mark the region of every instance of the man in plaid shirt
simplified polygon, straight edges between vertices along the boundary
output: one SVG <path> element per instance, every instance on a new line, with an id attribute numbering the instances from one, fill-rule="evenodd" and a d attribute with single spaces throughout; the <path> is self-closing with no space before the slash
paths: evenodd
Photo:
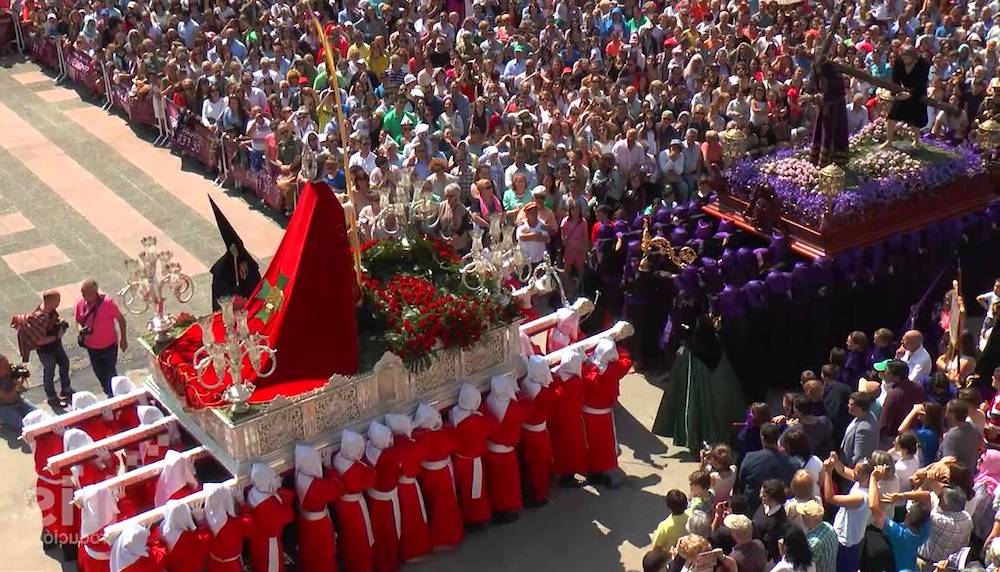
<path id="1" fill-rule="evenodd" d="M 69 365 L 68 357 L 62 344 L 62 338 L 69 325 L 60 319 L 57 310 L 60 303 L 60 293 L 51 289 L 43 294 L 42 303 L 30 313 L 12 316 L 11 326 L 17 330 L 17 339 L 22 362 L 28 362 L 31 351 L 36 351 L 43 366 L 43 383 L 48 402 L 51 406 L 64 405 L 69 400 L 73 392 L 70 384 Z M 60 385 L 60 395 L 56 394 L 54 379 L 57 366 L 59 371 Z"/>
<path id="2" fill-rule="evenodd" d="M 931 528 L 929 538 L 918 551 L 920 558 L 930 563 L 946 560 L 952 554 L 957 552 L 962 548 L 968 545 L 973 528 L 973 522 L 969 514 L 964 510 L 967 498 L 964 491 L 957 487 L 946 486 L 941 489 L 939 503 L 931 512 Z"/>

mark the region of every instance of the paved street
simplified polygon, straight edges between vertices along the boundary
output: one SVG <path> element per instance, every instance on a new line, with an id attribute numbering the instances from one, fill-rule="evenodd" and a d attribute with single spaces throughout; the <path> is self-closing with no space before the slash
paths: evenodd
<path id="1" fill-rule="evenodd" d="M 114 292 L 125 284 L 123 260 L 138 253 L 140 237 L 155 235 L 196 281 L 196 296 L 184 309 L 198 315 L 208 311 L 210 277 L 207 270 L 223 249 L 206 195 L 214 197 L 263 267 L 279 243 L 283 227 L 271 215 L 257 208 L 258 202 L 216 187 L 196 167 L 151 144 L 155 133 L 131 128 L 121 116 L 104 112 L 96 102 L 82 100 L 74 90 L 56 84 L 34 64 L 8 56 L 0 59 L 0 321 L 35 308 L 41 292 L 54 287 L 63 293 L 61 313 L 70 323 L 81 280 L 93 276 L 105 291 Z M 490 571 L 555 569 L 596 571 L 639 570 L 642 551 L 649 543 L 648 535 L 663 516 L 662 494 L 674 486 L 687 491 L 686 476 L 694 467 L 648 431 L 662 392 L 639 375 L 631 375 L 623 382 L 621 407 L 616 418 L 627 480 L 619 490 L 599 492 L 590 488 L 558 492 L 549 506 L 525 513 L 519 522 L 473 535 L 455 554 L 438 555 L 411 570 L 453 571 L 475 569 Z M 30 459 L 10 430 L 0 429 L 8 447 L 0 447 L 0 536 L 6 541 L 2 570 L 39 572 L 63 569 L 58 561 L 42 553 L 38 539 L 39 519 L 33 498 L 34 476 Z M 74 388 L 100 392 L 84 351 L 75 345 L 75 327 L 66 338 Z M 148 358 L 135 342 L 119 360 L 119 369 L 141 380 Z M 5 328 L 0 336 L 0 352 L 18 362 L 15 331 Z M 44 403 L 37 357 L 33 357 L 30 401 Z M 141 335 L 148 315 L 129 316 L 130 338 Z"/>

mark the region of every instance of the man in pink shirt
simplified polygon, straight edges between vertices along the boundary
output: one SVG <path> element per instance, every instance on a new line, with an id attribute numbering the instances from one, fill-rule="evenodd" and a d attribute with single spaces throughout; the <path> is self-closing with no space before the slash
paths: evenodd
<path id="1" fill-rule="evenodd" d="M 99 292 L 98 285 L 94 279 L 86 279 L 81 286 L 82 299 L 78 301 L 75 311 L 75 319 L 80 328 L 82 342 L 89 355 L 93 370 L 107 396 L 112 397 L 112 392 L 110 382 L 113 377 L 118 375 L 116 368 L 119 347 L 124 352 L 128 346 L 125 319 L 113 298 Z M 118 330 L 114 327 L 117 322 Z"/>

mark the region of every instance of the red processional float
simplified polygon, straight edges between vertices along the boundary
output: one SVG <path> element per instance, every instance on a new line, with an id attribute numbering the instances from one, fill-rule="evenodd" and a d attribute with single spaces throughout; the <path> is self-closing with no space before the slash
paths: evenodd
<path id="1" fill-rule="evenodd" d="M 351 248 L 352 215 L 325 183 L 309 183 L 305 187 L 280 247 L 250 297 L 220 300 L 221 310 L 200 318 L 164 315 L 161 299 L 144 344 L 150 351 L 150 375 L 139 385 L 117 377 L 112 398 L 100 400 L 78 392 L 72 410 L 58 417 L 34 412 L 26 421 L 23 438 L 33 448 L 45 537 L 74 552 L 82 571 L 198 570 L 276 572 L 294 557 L 299 570 L 385 571 L 460 544 L 467 526 L 515 518 L 522 508 L 543 505 L 556 478 L 588 477 L 600 484 L 618 464 L 613 415 L 620 381 L 631 367 L 629 355 L 615 343 L 633 332 L 624 321 L 597 335 L 582 338 L 578 323 L 594 306 L 582 298 L 551 314 L 524 323 L 521 310 L 533 296 L 558 289 L 555 269 L 546 263 L 530 272 L 509 230 L 496 223 L 484 248 L 482 231 L 475 232 L 473 252 L 461 260 L 436 240 L 403 231 L 387 239 Z M 129 267 L 139 284 L 143 269 L 160 259 L 163 271 L 136 291 L 145 297 L 151 289 L 190 298 L 189 285 L 177 267 L 144 242 L 145 252 Z M 284 528 L 297 522 L 297 548 L 288 547 Z"/>

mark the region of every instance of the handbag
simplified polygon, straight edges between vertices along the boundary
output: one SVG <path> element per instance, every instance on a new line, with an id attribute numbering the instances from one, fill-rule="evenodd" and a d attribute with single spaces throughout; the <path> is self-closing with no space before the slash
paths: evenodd
<path id="1" fill-rule="evenodd" d="M 86 347 L 85 342 L 87 336 L 93 332 L 90 324 L 82 327 L 78 333 L 77 340 L 79 347 Z M 104 296 L 102 294 L 98 299 L 96 304 L 91 308 L 83 318 L 81 324 L 93 319 L 94 316 L 104 300 Z"/>

